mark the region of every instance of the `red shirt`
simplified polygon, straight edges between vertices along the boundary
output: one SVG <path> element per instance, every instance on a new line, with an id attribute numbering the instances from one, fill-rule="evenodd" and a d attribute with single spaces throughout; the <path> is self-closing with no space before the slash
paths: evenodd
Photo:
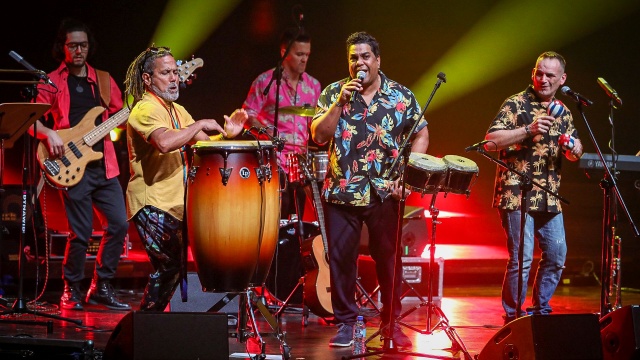
<path id="1" fill-rule="evenodd" d="M 58 87 L 58 91 L 50 85 L 39 85 L 36 103 L 50 103 L 51 107 L 45 115 L 51 113 L 54 120 L 54 130 L 63 129 L 68 129 L 70 126 L 69 118 L 70 100 L 70 95 L 68 85 L 68 80 L 69 72 L 64 61 L 57 69 L 48 74 L 49 78 Z M 110 103 L 105 105 L 101 100 L 102 105 L 108 109 L 102 113 L 103 122 L 111 116 L 123 108 L 122 94 L 114 79 L 110 75 Z M 114 146 L 109 136 L 105 136 L 104 140 L 104 155 L 106 175 L 110 179 L 119 175 L 119 168 L 115 151 Z M 91 85 L 95 95 L 95 89 L 97 86 L 97 79 L 96 70 L 87 63 L 87 80 Z"/>

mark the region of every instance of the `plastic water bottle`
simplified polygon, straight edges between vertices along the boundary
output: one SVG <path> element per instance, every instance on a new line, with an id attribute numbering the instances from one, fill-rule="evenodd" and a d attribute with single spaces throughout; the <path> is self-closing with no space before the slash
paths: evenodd
<path id="1" fill-rule="evenodd" d="M 363 316 L 358 316 L 355 325 L 353 329 L 353 344 L 352 353 L 353 355 L 364 354 L 366 351 L 366 347 L 365 343 L 366 337 L 366 327 Z"/>

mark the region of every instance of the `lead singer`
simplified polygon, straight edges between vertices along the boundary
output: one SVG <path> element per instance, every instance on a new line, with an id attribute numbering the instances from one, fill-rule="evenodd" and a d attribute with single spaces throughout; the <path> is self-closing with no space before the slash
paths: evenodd
<path id="1" fill-rule="evenodd" d="M 346 42 L 347 48 L 349 77 L 330 84 L 322 92 L 318 102 L 318 109 L 311 126 L 313 139 L 319 144 L 329 143 L 329 166 L 322 190 L 323 205 L 325 209 L 328 238 L 331 285 L 331 299 L 336 322 L 339 326 L 338 332 L 330 341 L 329 346 L 350 346 L 352 342 L 352 332 L 359 310 L 355 300 L 358 253 L 363 223 L 367 224 L 370 236 L 369 249 L 376 266 L 377 275 L 381 290 L 382 311 L 381 320 L 382 336 L 388 338 L 391 334 L 395 344 L 400 347 L 411 347 L 411 340 L 396 326 L 391 333 L 388 325 L 392 316 L 397 317 L 401 311 L 401 262 L 397 241 L 399 202 L 402 192 L 397 180 L 382 178 L 385 172 L 399 154 L 398 149 L 415 121 L 420 121 L 413 140 L 412 152 L 426 153 L 429 140 L 427 121 L 420 119 L 421 109 L 412 92 L 404 86 L 388 78 L 380 69 L 381 62 L 379 45 L 376 39 L 366 32 L 357 32 L 350 35 Z"/>

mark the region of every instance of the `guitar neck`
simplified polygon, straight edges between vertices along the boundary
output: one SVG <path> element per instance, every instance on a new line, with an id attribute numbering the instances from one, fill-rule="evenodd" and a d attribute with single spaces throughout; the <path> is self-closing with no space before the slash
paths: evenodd
<path id="1" fill-rule="evenodd" d="M 105 137 L 109 132 L 125 122 L 126 122 L 129 116 L 130 112 L 129 108 L 127 106 L 121 110 L 86 134 L 83 138 L 87 145 L 92 146 Z"/>
<path id="2" fill-rule="evenodd" d="M 328 254 L 327 234 L 326 233 L 325 222 L 323 210 L 317 183 L 312 177 L 311 182 L 314 199 L 314 202 L 316 206 L 317 213 L 320 229 L 321 235 L 322 237 L 325 254 Z"/>

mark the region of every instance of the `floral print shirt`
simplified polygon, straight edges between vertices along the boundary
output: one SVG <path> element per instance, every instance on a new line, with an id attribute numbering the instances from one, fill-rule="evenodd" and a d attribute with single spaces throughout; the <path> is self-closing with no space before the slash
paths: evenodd
<path id="1" fill-rule="evenodd" d="M 508 166 L 526 174 L 532 180 L 547 188 L 554 193 L 558 193 L 560 187 L 562 158 L 564 157 L 562 149 L 558 144 L 558 140 L 561 135 L 566 133 L 578 139 L 578 133 L 574 126 L 572 115 L 568 108 L 564 105 L 564 112 L 556 118 L 548 133 L 544 135 L 538 142 L 534 142 L 532 136 L 521 142 L 500 151 L 500 159 L 505 162 Z M 488 129 L 488 133 L 500 130 L 511 130 L 531 124 L 536 116 L 547 115 L 547 110 L 536 96 L 531 84 L 526 90 L 507 98 Z M 498 165 L 494 191 L 493 207 L 506 210 L 520 210 L 520 179 L 518 175 Z M 534 185 L 532 190 L 527 193 L 527 211 L 533 211 L 557 213 L 562 211 L 560 200 Z"/>
<path id="2" fill-rule="evenodd" d="M 404 141 L 404 135 L 410 131 L 414 123 L 421 116 L 421 109 L 412 92 L 404 86 L 386 77 L 383 73 L 379 72 L 381 79 L 381 85 L 368 106 L 360 95 L 343 107 L 334 136 L 329 145 L 329 163 L 322 191 L 323 198 L 328 202 L 356 206 L 368 206 L 372 201 L 372 189 L 382 201 L 390 195 L 389 188 L 393 181 L 382 177 L 398 155 L 398 149 Z M 351 79 L 345 78 L 326 87 L 319 97 L 315 118 L 324 114 L 339 96 L 342 86 Z M 415 133 L 428 125 L 424 117 L 416 128 Z"/>

